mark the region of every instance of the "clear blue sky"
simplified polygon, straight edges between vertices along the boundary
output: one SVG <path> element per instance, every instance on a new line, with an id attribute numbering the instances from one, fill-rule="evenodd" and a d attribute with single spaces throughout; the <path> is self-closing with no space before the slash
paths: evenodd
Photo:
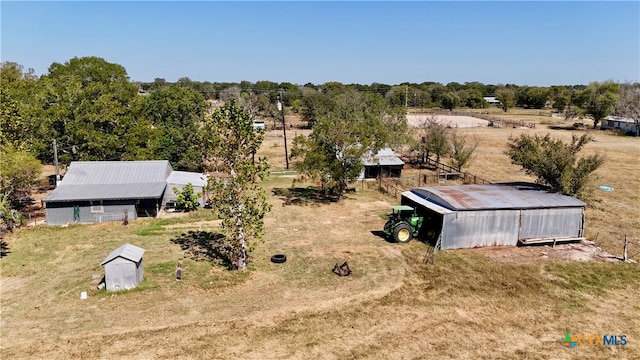
<path id="1" fill-rule="evenodd" d="M 1 5 L 1 60 L 17 62 L 42 76 L 53 62 L 63 63 L 74 57 L 97 56 L 125 67 L 132 81 L 148 81 L 161 77 L 172 82 L 184 76 L 197 81 L 226 82 L 261 81 L 323 84 L 328 81 L 365 84 L 437 81 L 442 83 L 478 81 L 487 84 L 510 84 L 548 86 L 558 84 L 586 84 L 592 81 L 640 82 L 640 2 L 528 2 L 514 1 L 492 2 L 479 1 L 467 2 L 222 2 L 212 1 L 186 2 L 13 2 L 2 0 Z"/>

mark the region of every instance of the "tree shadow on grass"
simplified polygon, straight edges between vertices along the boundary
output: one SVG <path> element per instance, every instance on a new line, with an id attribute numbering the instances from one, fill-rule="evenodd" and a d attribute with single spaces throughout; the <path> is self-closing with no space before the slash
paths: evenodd
<path id="1" fill-rule="evenodd" d="M 8 245 L 5 241 L 1 240 L 0 241 L 0 258 L 7 256 L 10 253 Z"/>
<path id="2" fill-rule="evenodd" d="M 180 245 L 181 249 L 194 261 L 209 261 L 223 266 L 229 269 L 235 269 L 236 265 L 234 259 L 235 258 L 233 248 L 227 239 L 223 234 L 203 231 L 195 231 L 191 230 L 171 240 L 171 242 Z"/>
<path id="3" fill-rule="evenodd" d="M 314 186 L 310 186 L 305 188 L 300 187 L 290 188 L 274 188 L 272 191 L 273 195 L 278 196 L 284 201 L 283 206 L 290 205 L 314 205 L 330 203 L 338 201 L 338 197 L 327 193 L 322 188 Z"/>
<path id="4" fill-rule="evenodd" d="M 594 130 L 593 129 L 585 125 L 586 126 L 578 126 L 572 125 L 568 124 L 570 125 L 552 125 L 548 126 L 549 129 L 554 130 L 578 131 L 588 132 L 592 130 Z"/>

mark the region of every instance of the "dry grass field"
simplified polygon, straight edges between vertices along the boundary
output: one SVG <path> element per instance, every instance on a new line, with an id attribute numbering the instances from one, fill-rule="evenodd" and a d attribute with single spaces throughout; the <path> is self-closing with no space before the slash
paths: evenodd
<path id="1" fill-rule="evenodd" d="M 175 240 L 190 230 L 217 231 L 219 222 L 203 211 L 183 217 L 134 221 L 126 227 L 119 223 L 62 227 L 35 227 L 23 229 L 6 238 L 10 252 L 0 259 L 0 357 L 4 359 L 54 358 L 221 359 L 237 358 L 269 359 L 640 359 L 640 267 L 637 263 L 563 261 L 537 255 L 552 249 L 543 247 L 452 250 L 439 252 L 434 265 L 421 263 L 429 245 L 416 241 L 403 245 L 388 242 L 373 233 L 382 228 L 381 214 L 397 201 L 366 184 L 349 193 L 343 203 L 324 202 L 315 197 L 312 184 L 292 184 L 292 174 L 272 174 L 263 184 L 274 207 L 267 217 L 265 239 L 252 254 L 248 272 L 239 273 L 189 258 Z M 608 157 L 594 184 L 594 204 L 587 209 L 587 236 L 613 254 L 620 254 L 624 234 L 631 238 L 630 256 L 640 251 L 638 196 L 640 188 L 640 141 L 597 131 L 586 152 L 601 151 Z M 524 131 L 546 132 L 544 125 L 533 129 L 459 129 L 466 133 L 476 133 L 482 139 L 470 172 L 495 182 L 529 180 L 503 153 L 508 137 Z M 95 289 L 104 271 L 99 264 L 110 251 L 126 242 L 145 248 L 145 280 L 137 289 L 112 294 Z M 570 350 L 560 342 L 566 334 L 627 335 L 627 346 L 578 346 Z M 269 131 L 259 155 L 268 156 L 274 172 L 284 169 L 284 150 L 280 131 Z M 342 278 L 330 272 L 335 264 L 347 261 L 354 273 Z M 183 281 L 175 281 L 174 272 L 177 260 L 183 260 Z M 270 255 L 283 252 L 289 259 L 283 264 L 270 263 Z M 568 139 L 570 131 L 554 130 L 553 134 Z M 597 185 L 614 186 L 614 192 L 601 192 Z M 79 298 L 82 291 L 89 292 L 86 301 Z M 528 251 L 534 256 L 517 256 Z M 294 130 L 286 132 L 291 141 Z"/>

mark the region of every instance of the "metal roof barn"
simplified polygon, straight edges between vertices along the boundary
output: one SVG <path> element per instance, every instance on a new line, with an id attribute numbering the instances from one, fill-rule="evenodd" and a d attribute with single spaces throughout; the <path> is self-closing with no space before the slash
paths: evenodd
<path id="1" fill-rule="evenodd" d="M 48 202 L 66 202 L 80 200 L 110 200 L 156 198 L 161 197 L 166 187 L 166 179 L 173 171 L 168 161 L 84 161 L 72 162 L 59 186 L 48 196 L 43 201 Z"/>
<path id="2" fill-rule="evenodd" d="M 71 163 L 63 179 L 50 195 L 43 199 L 46 204 L 46 220 L 48 225 L 63 225 L 69 223 L 96 223 L 114 221 L 131 221 L 141 217 L 149 217 L 156 216 L 161 208 L 169 201 L 174 201 L 178 198 L 173 191 L 174 187 L 181 189 L 188 183 L 192 184 L 196 193 L 201 192 L 200 204 L 204 205 L 208 199 L 206 191 L 207 178 L 204 174 L 173 170 L 169 162 L 165 160 L 155 160 L 153 161 L 80 161 Z"/>
<path id="3" fill-rule="evenodd" d="M 126 243 L 110 253 L 100 264 L 105 267 L 105 282 L 107 291 L 115 291 L 134 288 L 143 280 L 143 261 L 142 257 L 145 251 L 145 249 Z"/>
<path id="4" fill-rule="evenodd" d="M 442 249 L 468 248 L 501 245 L 511 245 L 546 242 L 577 240 L 582 238 L 584 230 L 584 211 L 585 203 L 572 197 L 548 192 L 545 188 L 535 184 L 522 183 L 470 185 L 416 188 L 402 194 L 402 204 L 416 207 L 425 220 L 421 233 L 422 237 L 432 240 L 440 237 L 440 244 Z"/>

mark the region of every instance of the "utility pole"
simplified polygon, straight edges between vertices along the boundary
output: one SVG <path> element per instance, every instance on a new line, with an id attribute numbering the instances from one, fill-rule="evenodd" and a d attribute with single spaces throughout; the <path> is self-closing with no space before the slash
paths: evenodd
<path id="1" fill-rule="evenodd" d="M 287 146 L 286 127 L 283 101 L 282 92 L 279 93 L 278 106 L 279 110 L 281 111 L 283 128 L 284 142 L 285 155 L 286 167 L 287 171 L 289 169 L 288 152 Z"/>
<path id="2" fill-rule="evenodd" d="M 54 163 L 55 169 L 55 175 L 56 175 L 55 180 L 55 184 L 57 187 L 59 180 L 60 182 L 59 168 L 57 152 L 57 146 L 56 139 L 54 139 L 53 142 Z"/>

